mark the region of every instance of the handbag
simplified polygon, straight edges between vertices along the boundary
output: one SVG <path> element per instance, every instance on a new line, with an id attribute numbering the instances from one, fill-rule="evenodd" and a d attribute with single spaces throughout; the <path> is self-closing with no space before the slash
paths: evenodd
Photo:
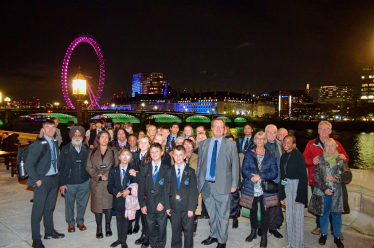
<path id="1" fill-rule="evenodd" d="M 261 186 L 264 193 L 272 193 L 270 194 L 277 193 L 278 191 L 278 184 L 271 180 L 263 179 L 261 179 Z M 260 171 L 258 165 L 257 160 L 255 157 L 254 160 L 256 167 L 258 175 L 260 174 Z"/>

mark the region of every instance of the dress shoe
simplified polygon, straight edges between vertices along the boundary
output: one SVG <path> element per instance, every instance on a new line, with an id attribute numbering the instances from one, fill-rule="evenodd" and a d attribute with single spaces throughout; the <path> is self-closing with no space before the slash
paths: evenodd
<path id="1" fill-rule="evenodd" d="M 109 246 L 112 247 L 116 247 L 121 244 L 121 241 L 118 240 L 114 242 Z"/>
<path id="2" fill-rule="evenodd" d="M 32 247 L 35 248 L 45 248 L 45 247 L 42 242 L 41 240 L 35 240 L 34 242 L 33 240 Z"/>
<path id="3" fill-rule="evenodd" d="M 109 246 L 112 247 L 116 247 L 122 243 L 120 242 L 122 241 L 118 240 L 114 242 Z"/>
<path id="4" fill-rule="evenodd" d="M 140 228 L 138 227 L 140 226 L 135 226 L 132 232 L 134 234 L 138 233 Z"/>
<path id="5" fill-rule="evenodd" d="M 145 237 L 143 242 L 141 248 L 145 248 L 149 246 L 150 245 L 149 238 L 147 237 Z"/>
<path id="6" fill-rule="evenodd" d="M 102 227 L 102 225 L 97 225 L 97 227 L 96 238 L 99 239 L 103 238 Z"/>
<path id="7" fill-rule="evenodd" d="M 260 248 L 266 248 L 267 246 L 267 237 L 266 233 L 261 236 Z"/>
<path id="8" fill-rule="evenodd" d="M 311 233 L 315 235 L 320 235 L 321 233 L 321 229 L 317 227 L 311 232 Z"/>
<path id="9" fill-rule="evenodd" d="M 239 219 L 235 218 L 233 220 L 232 228 L 234 229 L 238 228 L 238 220 Z"/>
<path id="10" fill-rule="evenodd" d="M 279 239 L 284 237 L 281 235 L 283 234 L 281 234 L 276 230 L 269 230 L 270 235 L 271 234 L 273 234 L 274 237 Z"/>
<path id="11" fill-rule="evenodd" d="M 83 231 L 87 229 L 87 227 L 83 224 L 77 224 L 77 228 L 78 227 L 80 231 Z"/>
<path id="12" fill-rule="evenodd" d="M 257 237 L 257 230 L 255 229 L 251 229 L 251 233 L 250 234 L 245 240 L 247 242 L 252 242 L 254 238 L 255 240 Z"/>
<path id="13" fill-rule="evenodd" d="M 217 248 L 226 248 L 226 244 L 224 244 L 218 243 Z"/>
<path id="14" fill-rule="evenodd" d="M 136 246 L 137 245 L 141 245 L 144 241 L 145 239 L 145 235 L 143 233 L 140 238 L 135 241 Z"/>
<path id="15" fill-rule="evenodd" d="M 322 233 L 319 239 L 319 244 L 322 246 L 326 244 L 327 236 L 328 235 L 322 235 Z"/>
<path id="16" fill-rule="evenodd" d="M 261 237 L 262 231 L 262 229 L 260 228 L 258 228 L 258 232 L 257 233 L 259 237 Z"/>
<path id="17" fill-rule="evenodd" d="M 65 234 L 59 233 L 58 232 L 54 230 L 55 231 L 49 234 L 45 234 L 44 237 L 44 239 L 52 239 L 50 238 L 57 239 L 63 238 L 66 236 L 64 235 Z"/>
<path id="18" fill-rule="evenodd" d="M 112 236 L 111 226 L 110 223 L 105 225 L 107 226 L 105 227 L 106 231 L 106 235 L 104 236 L 108 237 Z"/>
<path id="19" fill-rule="evenodd" d="M 131 235 L 133 233 L 132 228 L 132 226 L 129 226 L 128 228 L 127 235 Z"/>
<path id="20" fill-rule="evenodd" d="M 68 228 L 68 232 L 75 232 L 75 226 L 73 225 L 69 225 Z"/>
<path id="21" fill-rule="evenodd" d="M 218 242 L 217 238 L 213 238 L 209 236 L 207 239 L 202 241 L 201 244 L 206 245 L 210 245 L 210 244 Z"/>
<path id="22" fill-rule="evenodd" d="M 334 236 L 334 243 L 336 244 L 337 248 L 344 248 L 344 244 L 342 243 L 340 238 L 335 238 Z"/>

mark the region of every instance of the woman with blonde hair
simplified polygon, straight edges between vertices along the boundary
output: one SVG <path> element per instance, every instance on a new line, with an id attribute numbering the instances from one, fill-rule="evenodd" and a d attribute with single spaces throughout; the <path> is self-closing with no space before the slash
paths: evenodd
<path id="1" fill-rule="evenodd" d="M 147 135 L 150 139 L 150 142 L 153 143 L 153 141 L 157 132 L 157 130 L 156 126 L 152 125 L 149 125 L 148 129 L 147 130 Z"/>
<path id="2" fill-rule="evenodd" d="M 199 142 L 200 142 L 207 139 L 207 138 L 206 134 L 202 133 L 200 134 L 198 134 L 196 138 L 196 147 L 194 151 L 194 153 L 198 154 Z"/>
<path id="3" fill-rule="evenodd" d="M 184 128 L 183 132 L 183 136 L 184 138 L 188 138 L 189 136 L 193 136 L 193 130 L 191 126 L 190 125 L 186 125 Z"/>

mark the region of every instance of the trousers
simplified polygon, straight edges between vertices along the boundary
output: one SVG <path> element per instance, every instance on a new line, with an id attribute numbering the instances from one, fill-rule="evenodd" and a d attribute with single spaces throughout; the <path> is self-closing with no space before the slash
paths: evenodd
<path id="1" fill-rule="evenodd" d="M 39 187 L 35 186 L 34 189 L 33 208 L 32 206 L 31 220 L 32 238 L 35 242 L 35 240 L 41 240 L 40 229 L 40 221 L 43 215 L 43 221 L 46 234 L 50 234 L 54 232 L 53 213 L 56 201 L 59 179 L 57 174 L 53 176 L 47 176 L 43 178 L 42 183 Z"/>
<path id="2" fill-rule="evenodd" d="M 151 247 L 153 247 L 162 248 L 166 246 L 166 241 L 167 235 L 166 231 L 167 225 L 167 216 L 166 211 L 163 211 L 159 213 L 147 213 L 146 218 L 149 234 L 149 239 Z"/>
<path id="3" fill-rule="evenodd" d="M 340 238 L 342 225 L 341 213 L 336 213 L 331 211 L 332 203 L 332 195 L 325 195 L 324 208 L 324 212 L 323 216 L 320 217 L 321 233 L 321 234 L 326 235 L 328 234 L 328 230 L 329 218 L 330 214 L 332 217 L 332 224 L 334 232 L 334 237 L 339 238 Z"/>
<path id="4" fill-rule="evenodd" d="M 129 221 L 129 219 L 124 217 L 125 212 L 121 211 L 116 211 L 116 221 L 117 225 L 118 239 L 121 243 L 122 245 L 126 245 L 127 236 Z"/>
<path id="5" fill-rule="evenodd" d="M 68 189 L 67 188 L 67 193 L 65 195 L 65 215 L 66 221 L 68 225 L 83 224 L 84 222 L 84 216 L 90 192 L 90 182 L 88 179 L 87 181 L 81 184 L 71 184 L 67 185 Z M 76 199 L 77 211 L 77 216 L 75 221 L 74 217 L 74 203 Z"/>
<path id="6" fill-rule="evenodd" d="M 182 248 L 182 229 L 183 227 L 184 237 L 184 243 L 183 247 L 186 248 L 192 248 L 193 246 L 193 239 L 194 219 L 195 215 L 190 218 L 188 216 L 188 212 L 182 211 L 184 212 L 181 211 L 182 207 L 181 208 L 180 203 L 178 203 L 178 206 L 177 212 L 171 211 L 172 234 L 171 248 Z"/>

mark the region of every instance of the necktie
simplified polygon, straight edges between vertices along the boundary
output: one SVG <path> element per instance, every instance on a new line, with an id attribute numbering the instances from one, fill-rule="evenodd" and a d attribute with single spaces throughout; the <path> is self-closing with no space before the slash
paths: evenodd
<path id="1" fill-rule="evenodd" d="M 153 179 L 154 184 L 154 186 L 157 178 L 158 172 L 157 170 L 158 166 L 156 165 L 155 167 Z"/>
<path id="2" fill-rule="evenodd" d="M 121 186 L 123 183 L 123 181 L 125 173 L 125 169 L 122 169 L 122 173 L 121 182 Z"/>
<path id="3" fill-rule="evenodd" d="M 52 139 L 51 143 L 52 142 L 51 146 L 52 144 L 51 152 L 52 150 L 52 160 L 54 171 L 56 174 L 57 172 L 57 160 L 56 156 L 55 149 L 54 141 Z"/>
<path id="4" fill-rule="evenodd" d="M 246 140 L 244 147 L 244 152 L 248 147 L 249 143 L 249 139 L 247 137 Z"/>
<path id="5" fill-rule="evenodd" d="M 141 160 L 143 160 L 144 155 L 142 153 L 141 156 Z"/>
<path id="6" fill-rule="evenodd" d="M 181 180 L 180 167 L 178 170 L 177 181 L 178 179 L 178 189 L 180 189 L 180 178 Z"/>
<path id="7" fill-rule="evenodd" d="M 173 136 L 172 141 L 173 142 L 175 142 L 175 138 Z"/>
<path id="8" fill-rule="evenodd" d="M 215 142 L 212 155 L 210 169 L 210 176 L 213 178 L 215 178 L 215 174 L 216 162 L 217 152 L 217 148 L 218 140 L 215 140 Z"/>

